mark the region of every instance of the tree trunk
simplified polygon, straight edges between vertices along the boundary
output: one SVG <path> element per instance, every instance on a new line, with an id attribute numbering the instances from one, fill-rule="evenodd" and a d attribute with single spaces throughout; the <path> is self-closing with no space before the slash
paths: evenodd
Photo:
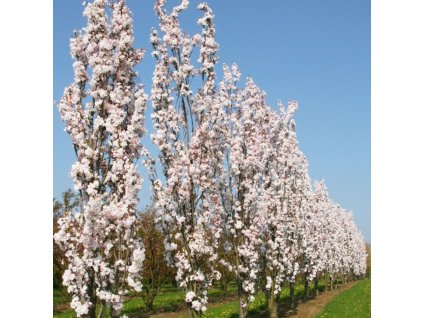
<path id="1" fill-rule="evenodd" d="M 314 284 L 315 294 L 317 297 L 319 294 L 319 279 L 317 275 L 314 280 Z"/>
<path id="2" fill-rule="evenodd" d="M 333 290 L 333 280 L 332 276 L 329 277 L 330 281 L 330 290 Z"/>
<path id="3" fill-rule="evenodd" d="M 290 282 L 289 284 L 290 292 L 290 307 L 293 308 L 295 307 L 295 292 L 294 283 Z"/>
<path id="4" fill-rule="evenodd" d="M 281 301 L 281 296 L 280 298 L 281 291 L 278 291 L 280 292 L 276 294 L 275 297 L 277 303 L 279 304 Z"/>
<path id="5" fill-rule="evenodd" d="M 224 295 L 226 296 L 228 293 L 228 281 L 225 279 L 221 279 L 221 288 L 223 292 Z"/>
<path id="6" fill-rule="evenodd" d="M 269 304 L 269 317 L 272 318 L 277 318 L 278 316 L 278 308 L 277 303 L 275 297 L 272 296 L 270 299 Z"/>
<path id="7" fill-rule="evenodd" d="M 153 303 L 154 299 L 153 297 L 149 297 L 146 301 L 145 303 L 147 311 L 152 311 L 153 309 Z"/>
<path id="8" fill-rule="evenodd" d="M 187 313 L 187 317 L 189 318 L 193 318 L 195 317 L 194 314 L 193 310 L 191 309 L 189 305 L 188 306 Z"/>
<path id="9" fill-rule="evenodd" d="M 241 298 L 239 300 L 239 318 L 246 318 L 247 314 L 247 310 L 248 310 L 247 306 L 243 307 L 242 305 Z"/>
<path id="10" fill-rule="evenodd" d="M 304 289 L 304 295 L 303 300 L 306 301 L 308 300 L 309 296 L 309 290 L 310 285 L 309 281 L 305 276 Z"/>
<path id="11" fill-rule="evenodd" d="M 274 294 L 275 289 L 274 280 L 273 280 L 271 289 L 269 293 L 268 300 L 268 305 L 269 317 L 272 318 L 277 318 L 277 305 L 276 298 Z"/>

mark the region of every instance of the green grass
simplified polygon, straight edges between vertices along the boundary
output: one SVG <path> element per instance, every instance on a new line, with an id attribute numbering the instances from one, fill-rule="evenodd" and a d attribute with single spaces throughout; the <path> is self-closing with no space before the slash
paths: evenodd
<path id="1" fill-rule="evenodd" d="M 184 305 L 185 293 L 176 288 L 171 287 L 167 288 L 163 288 L 163 291 L 155 297 L 153 306 L 155 310 L 168 312 L 178 310 L 179 307 Z M 124 303 L 122 313 L 131 313 L 141 311 L 145 311 L 145 304 L 141 297 L 137 296 L 132 298 Z M 65 303 L 68 301 L 60 290 L 53 290 L 53 300 L 54 304 Z M 53 318 L 74 318 L 76 316 L 73 310 L 67 310 L 62 312 L 57 312 L 53 314 Z M 219 288 L 214 288 L 208 291 L 210 299 L 220 299 L 224 298 L 223 292 Z M 235 286 L 229 286 L 228 293 L 235 293 Z"/>
<path id="2" fill-rule="evenodd" d="M 359 282 L 354 286 L 338 295 L 335 299 L 326 306 L 322 313 L 321 313 L 315 318 L 370 318 L 370 312 L 371 298 L 370 294 L 371 288 L 371 283 L 369 279 L 366 279 Z"/>

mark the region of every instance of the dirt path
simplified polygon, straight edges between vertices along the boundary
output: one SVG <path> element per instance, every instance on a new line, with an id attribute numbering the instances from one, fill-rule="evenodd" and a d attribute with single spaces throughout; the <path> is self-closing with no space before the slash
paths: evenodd
<path id="1" fill-rule="evenodd" d="M 331 291 L 327 291 L 322 293 L 318 296 L 314 298 L 308 300 L 307 302 L 298 304 L 298 305 L 295 311 L 296 312 L 288 313 L 283 317 L 287 317 L 294 318 L 294 317 L 301 318 L 313 318 L 322 311 L 328 303 L 332 301 L 335 297 L 345 290 L 350 288 L 358 282 L 354 282 L 346 284 L 340 286 L 336 289 Z"/>

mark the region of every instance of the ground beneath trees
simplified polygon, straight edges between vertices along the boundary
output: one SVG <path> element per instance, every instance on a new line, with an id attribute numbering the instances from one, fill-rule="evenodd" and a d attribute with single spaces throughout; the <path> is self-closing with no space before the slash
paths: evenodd
<path id="1" fill-rule="evenodd" d="M 279 317 L 302 318 L 313 318 L 323 310 L 327 304 L 333 300 L 339 294 L 355 285 L 358 282 L 354 282 L 346 284 L 340 285 L 335 289 L 331 291 L 327 291 L 319 294 L 319 296 L 311 298 L 306 302 L 299 302 L 297 306 L 294 310 L 288 310 L 284 305 L 280 310 Z M 166 312 L 149 315 L 141 316 L 130 316 L 133 317 L 164 318 L 178 318 L 185 317 L 185 310 L 181 310 L 176 312 Z M 216 302 L 208 304 L 208 308 L 210 308 L 221 305 L 227 302 L 236 300 L 236 297 L 229 297 L 225 300 Z M 263 318 L 268 316 L 263 313 L 259 314 L 251 315 L 248 315 L 255 318 Z"/>
<path id="2" fill-rule="evenodd" d="M 315 318 L 318 314 L 324 310 L 325 306 L 333 300 L 337 296 L 344 291 L 354 286 L 358 282 L 352 282 L 352 283 L 340 285 L 337 289 L 320 293 L 319 296 L 310 298 L 305 304 L 301 299 L 294 310 L 290 310 L 287 303 L 282 303 L 279 309 L 279 317 L 300 318 Z M 186 311 L 182 303 L 175 312 L 148 313 L 128 313 L 127 315 L 132 318 L 186 318 Z M 236 295 L 229 295 L 226 297 L 220 297 L 211 301 L 207 307 L 212 308 L 235 302 L 237 299 Z M 251 318 L 267 318 L 267 314 L 262 312 L 248 315 Z M 67 304 L 54 304 L 55 310 L 63 310 L 68 309 L 69 305 Z M 223 317 L 221 312 L 217 317 Z M 236 317 L 236 315 L 232 315 L 231 317 Z"/>

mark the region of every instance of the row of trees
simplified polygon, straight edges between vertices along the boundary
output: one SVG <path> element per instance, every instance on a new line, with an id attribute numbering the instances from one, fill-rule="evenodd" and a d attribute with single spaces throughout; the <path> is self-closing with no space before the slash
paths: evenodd
<path id="1" fill-rule="evenodd" d="M 79 216 L 67 212 L 59 221 L 55 239 L 64 252 L 68 267 L 63 276 L 63 284 L 72 296 L 71 305 L 80 317 L 95 317 L 95 306 L 100 305 L 100 312 L 115 317 L 119 316 L 124 296 L 131 290 L 142 291 L 142 272 L 145 255 L 154 251 L 142 241 L 149 235 L 136 213 L 137 195 L 142 185 L 135 162 L 141 157 L 150 174 L 156 222 L 163 236 L 166 262 L 177 270 L 175 278 L 180 288 L 185 289 L 189 317 L 201 317 L 207 306 L 207 292 L 213 281 L 220 280 L 223 270 L 233 273 L 237 284 L 240 318 L 247 315 L 249 305 L 260 288 L 265 290 L 271 317 L 276 317 L 276 303 L 283 284 L 292 283 L 302 274 L 305 278 L 307 295 L 310 283 L 326 272 L 333 280 L 336 275 L 364 275 L 366 266 L 365 242 L 353 221 L 352 215 L 330 200 L 323 182 L 316 182 L 312 188 L 308 172 L 308 163 L 298 144 L 293 116 L 297 108 L 296 102 L 289 102 L 287 108 L 280 103 L 277 112 L 266 103 L 265 94 L 249 77 L 242 86 L 240 73 L 236 65 L 223 67 L 223 79 L 217 83 L 215 67 L 218 61 L 213 12 L 205 2 L 197 7 L 204 13 L 198 21 L 202 33 L 190 35 L 182 31 L 178 17 L 188 6 L 188 0 L 183 0 L 168 12 L 165 0 L 156 0 L 155 10 L 159 20 L 159 29 L 151 32 L 152 56 L 156 59 L 151 96 L 146 96 L 141 85 L 136 85 L 134 66 L 141 61 L 144 52 L 133 48 L 132 19 L 123 0 L 110 4 L 105 0 L 97 0 L 86 5 L 84 12 L 88 19 L 87 27 L 71 39 L 71 52 L 74 59 L 75 81 L 66 90 L 58 108 L 73 142 L 77 160 L 70 173 L 80 194 Z M 151 138 L 159 153 L 158 160 L 140 145 L 140 139 L 144 132 L 144 111 L 151 100 L 154 131 Z"/>

